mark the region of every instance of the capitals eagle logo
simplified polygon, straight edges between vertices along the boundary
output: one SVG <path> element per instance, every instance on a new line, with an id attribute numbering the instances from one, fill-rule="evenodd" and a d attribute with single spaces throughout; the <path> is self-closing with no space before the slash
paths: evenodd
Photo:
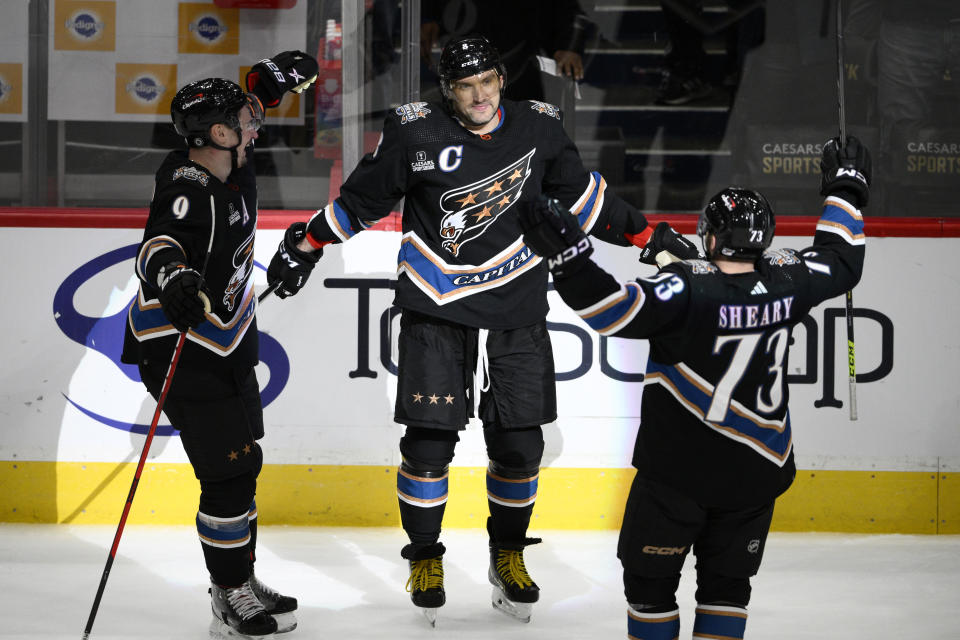
<path id="1" fill-rule="evenodd" d="M 537 149 L 534 148 L 521 158 L 492 175 L 465 187 L 460 187 L 442 194 L 439 205 L 445 214 L 441 220 L 440 233 L 442 247 L 455 256 L 459 255 L 460 247 L 483 234 L 498 218 L 520 198 L 523 184 L 531 173 L 530 162 Z"/>

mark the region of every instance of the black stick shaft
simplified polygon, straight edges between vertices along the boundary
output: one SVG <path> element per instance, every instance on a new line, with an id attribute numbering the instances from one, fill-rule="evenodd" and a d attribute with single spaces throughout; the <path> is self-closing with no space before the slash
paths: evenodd
<path id="1" fill-rule="evenodd" d="M 843 42 L 843 31 L 842 0 L 837 0 L 837 15 L 836 13 L 837 29 L 836 39 L 838 72 L 837 80 L 838 84 L 838 108 L 839 124 L 840 146 L 842 147 L 846 142 L 845 104 L 844 89 L 844 80 L 845 72 Z"/>
<path id="2" fill-rule="evenodd" d="M 262 303 L 270 294 L 274 292 L 279 285 L 281 281 L 277 281 L 269 285 L 258 297 L 258 303 Z"/>
<path id="3" fill-rule="evenodd" d="M 845 72 L 843 42 L 843 25 L 842 0 L 837 0 L 836 25 L 838 106 L 839 134 L 839 142 L 841 149 L 846 142 L 844 79 Z M 849 403 L 849 417 L 851 421 L 857 420 L 855 347 L 853 322 L 854 312 L 852 290 L 846 293 L 845 304 L 847 343 L 848 369 Z"/>

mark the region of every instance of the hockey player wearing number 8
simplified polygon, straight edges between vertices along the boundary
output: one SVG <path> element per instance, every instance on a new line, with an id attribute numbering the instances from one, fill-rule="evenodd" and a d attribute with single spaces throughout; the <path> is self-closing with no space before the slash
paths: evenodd
<path id="1" fill-rule="evenodd" d="M 176 429 L 201 487 L 196 526 L 211 583 L 212 631 L 220 635 L 262 638 L 295 628 L 297 601 L 266 586 L 254 572 L 258 514 L 254 499 L 263 456 L 258 441 L 264 434 L 260 391 L 254 368 L 258 361 L 257 302 L 253 287 L 253 246 L 257 220 L 257 190 L 252 151 L 263 117 L 263 104 L 277 104 L 284 90 L 303 90 L 305 81 L 316 76 L 316 62 L 300 52 L 287 52 L 255 64 L 247 81 L 250 94 L 230 80 L 211 78 L 189 83 L 179 90 L 171 102 L 171 116 L 177 133 L 185 139 L 187 149 L 170 152 L 157 172 L 155 190 L 136 262 L 139 292 L 129 308 L 122 361 L 137 365 L 144 385 L 155 398 L 160 395 L 180 332 L 187 334 L 162 410 Z M 280 85 L 271 68 L 295 73 L 299 80 Z"/>
<path id="2" fill-rule="evenodd" d="M 696 557 L 697 585 L 693 638 L 743 638 L 751 592 L 750 579 L 759 569 L 776 498 L 791 485 L 795 474 L 786 370 L 792 328 L 815 306 L 854 287 L 860 279 L 864 258 L 863 220 L 860 211 L 868 200 L 870 168 L 869 151 L 850 135 L 841 150 L 835 138 L 823 148 L 821 194 L 826 197 L 812 246 L 804 250 L 768 249 L 775 232 L 774 215 L 764 196 L 754 190 L 729 187 L 709 201 L 697 225 L 707 259 L 673 262 L 653 276 L 621 284 L 589 258 L 593 247 L 577 228 L 575 219 L 555 203 L 544 202 L 520 213 L 527 245 L 549 260 L 557 292 L 593 329 L 607 336 L 650 339 L 650 352 L 633 463 L 637 471 L 626 505 L 618 551 L 623 566 L 629 638 L 677 639 L 680 623 L 676 594 L 684 561 L 691 549 Z"/>
<path id="3" fill-rule="evenodd" d="M 450 41 L 443 50 L 438 67 L 444 104 L 416 103 L 400 106 L 386 117 L 377 150 L 363 158 L 340 189 L 340 196 L 308 221 L 292 225 L 267 272 L 280 297 L 296 294 L 312 267 L 310 252 L 329 242 L 344 242 L 385 216 L 404 197 L 403 228 L 395 303 L 401 310 L 395 422 L 405 425 L 396 487 L 402 525 L 410 541 L 400 552 L 411 568 L 407 591 L 433 624 L 446 599 L 443 578 L 441 527 L 447 495 L 448 471 L 459 438 L 477 404 L 489 460 L 486 484 L 490 516 L 487 522 L 494 606 L 527 622 L 540 590 L 526 568 L 523 549 L 537 540 L 526 536 L 537 493 L 539 468 L 544 447 L 542 425 L 556 419 L 555 371 L 546 321 L 547 269 L 522 241 L 516 206 L 544 192 L 576 210 L 580 229 L 619 246 L 645 245 L 651 231 L 641 213 L 611 193 L 599 173 L 588 173 L 563 129 L 557 107 L 540 102 L 501 100 L 506 77 L 497 52 L 485 38 L 468 36 Z"/>

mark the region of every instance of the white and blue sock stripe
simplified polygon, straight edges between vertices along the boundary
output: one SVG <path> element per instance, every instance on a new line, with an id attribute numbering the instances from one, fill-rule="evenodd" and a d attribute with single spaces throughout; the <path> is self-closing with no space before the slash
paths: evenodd
<path id="1" fill-rule="evenodd" d="M 675 609 L 669 612 L 655 613 L 645 613 L 628 606 L 628 638 L 635 640 L 675 640 L 679 637 L 680 625 L 679 609 Z"/>
<path id="2" fill-rule="evenodd" d="M 445 473 L 441 476 L 432 478 L 415 476 L 399 468 L 397 476 L 397 488 L 398 498 L 402 501 L 413 506 L 426 507 L 431 507 L 446 503 L 448 496 L 448 485 L 449 473 Z"/>
<path id="3" fill-rule="evenodd" d="M 487 496 L 490 501 L 503 506 L 512 507 L 525 507 L 534 503 L 537 496 L 539 474 L 529 478 L 511 479 L 495 475 L 488 470 L 486 478 Z"/>
<path id="4" fill-rule="evenodd" d="M 712 605 L 698 605 L 695 611 L 695 616 L 693 634 L 693 639 L 730 640 L 739 640 L 744 637 L 747 615 L 746 609 L 741 607 Z"/>
<path id="5" fill-rule="evenodd" d="M 226 518 L 211 516 L 198 511 L 196 519 L 196 526 L 201 543 L 210 546 L 220 548 L 235 548 L 244 546 L 249 542 L 250 538 L 249 512 L 233 518 Z"/>

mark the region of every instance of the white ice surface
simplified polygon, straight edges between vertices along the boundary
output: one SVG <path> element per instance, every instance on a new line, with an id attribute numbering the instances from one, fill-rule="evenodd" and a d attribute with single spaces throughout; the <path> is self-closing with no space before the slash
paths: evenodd
<path id="1" fill-rule="evenodd" d="M 310 528 L 260 527 L 257 573 L 268 584 L 299 599 L 299 628 L 280 639 L 507 640 L 626 638 L 626 613 L 614 532 L 531 531 L 545 542 L 526 551 L 527 565 L 543 592 L 529 625 L 510 619 L 491 608 L 486 577 L 486 534 L 479 530 L 444 531 L 447 604 L 441 610 L 437 629 L 430 630 L 403 590 L 408 570 L 398 551 L 406 539 L 399 528 Z M 883 536 L 775 533 L 770 536 L 761 572 L 755 579 L 746 637 L 783 640 L 821 640 L 825 638 L 957 640 L 960 634 L 956 611 L 960 605 L 960 536 Z M 0 525 L 0 639 L 77 639 L 82 635 L 115 531 L 114 526 Z M 126 527 L 90 639 L 205 639 L 211 615 L 201 552 L 193 527 Z M 693 561 L 688 559 L 679 595 L 682 638 L 690 638 L 694 601 Z"/>

